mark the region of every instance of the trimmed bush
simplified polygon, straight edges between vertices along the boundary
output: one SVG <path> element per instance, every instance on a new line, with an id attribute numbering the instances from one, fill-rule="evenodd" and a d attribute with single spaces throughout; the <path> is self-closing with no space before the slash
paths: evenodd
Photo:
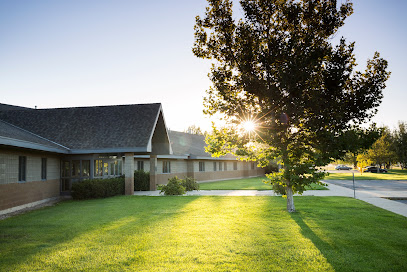
<path id="1" fill-rule="evenodd" d="M 105 179 L 89 179 L 72 183 L 71 194 L 73 198 L 78 200 L 85 199 L 104 198 L 113 196 L 118 195 L 123 195 L 125 188 L 125 180 L 123 175 L 121 177 Z"/>
<path id="2" fill-rule="evenodd" d="M 199 183 L 196 182 L 196 179 L 189 177 L 184 178 L 186 179 L 181 179 L 181 182 L 184 187 L 185 187 L 186 191 L 200 190 L 199 189 Z"/>
<path id="3" fill-rule="evenodd" d="M 150 173 L 142 170 L 136 170 L 134 173 L 134 190 L 137 191 L 149 191 L 150 187 Z"/>
<path id="4" fill-rule="evenodd" d="M 159 186 L 160 193 L 164 193 L 164 195 L 183 195 L 187 191 L 199 190 L 199 185 L 194 178 L 188 177 L 184 179 L 180 179 L 177 177 L 172 177 L 174 178 L 170 178 L 167 184 L 168 185 L 163 185 Z"/>
<path id="5" fill-rule="evenodd" d="M 170 178 L 167 184 L 168 185 L 164 185 L 160 186 L 160 193 L 164 193 L 164 195 L 181 195 L 185 194 L 185 188 L 182 184 L 182 180 L 177 177 L 172 177 L 174 178 Z"/>

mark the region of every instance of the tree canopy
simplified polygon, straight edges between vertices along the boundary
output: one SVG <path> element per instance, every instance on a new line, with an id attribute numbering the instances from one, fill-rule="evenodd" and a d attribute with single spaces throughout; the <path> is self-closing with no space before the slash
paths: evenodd
<path id="1" fill-rule="evenodd" d="M 296 192 L 302 193 L 310 183 L 320 181 L 325 175 L 317 169 L 343 154 L 346 149 L 343 144 L 344 133 L 353 126 L 366 122 L 375 114 L 383 96 L 382 91 L 390 74 L 387 70 L 387 62 L 377 52 L 368 60 L 365 71 L 355 71 L 354 43 L 349 43 L 342 37 L 337 44 L 333 44 L 333 38 L 346 19 L 353 12 L 352 3 L 348 2 L 339 5 L 333 0 L 304 0 L 300 1 L 258 0 L 240 0 L 243 18 L 235 20 L 232 13 L 232 0 L 208 0 L 208 6 L 204 17 L 196 16 L 194 53 L 197 57 L 213 61 L 210 76 L 213 85 L 208 91 L 204 101 L 206 114 L 222 114 L 229 126 L 224 128 L 214 128 L 213 134 L 207 138 L 208 150 L 216 155 L 232 153 L 249 160 L 257 160 L 264 166 L 268 161 L 279 158 L 284 168 L 279 172 L 268 175 L 274 190 L 287 196 L 287 210 L 295 211 L 292 195 Z M 240 123 L 246 120 L 251 120 L 257 124 L 255 135 L 249 135 L 238 129 Z"/>

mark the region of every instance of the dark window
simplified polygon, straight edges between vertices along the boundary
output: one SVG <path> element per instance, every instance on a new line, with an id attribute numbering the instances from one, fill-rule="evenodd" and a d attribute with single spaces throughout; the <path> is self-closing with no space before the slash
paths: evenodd
<path id="1" fill-rule="evenodd" d="M 254 171 L 255 167 L 255 162 L 252 162 L 252 168 Z"/>
<path id="2" fill-rule="evenodd" d="M 62 164 L 62 177 L 70 177 L 70 161 L 63 161 Z"/>
<path id="3" fill-rule="evenodd" d="M 227 162 L 224 162 L 224 171 L 227 171 Z"/>
<path id="4" fill-rule="evenodd" d="M 119 172 L 119 161 L 115 161 L 114 163 L 115 169 L 115 173 L 114 171 L 115 175 L 120 175 Z"/>
<path id="5" fill-rule="evenodd" d="M 224 163 L 220 162 L 219 163 L 219 171 L 222 171 L 222 164 Z"/>
<path id="6" fill-rule="evenodd" d="M 237 162 L 233 162 L 233 169 L 236 170 L 237 170 Z"/>
<path id="7" fill-rule="evenodd" d="M 137 161 L 137 170 L 144 170 L 144 161 Z"/>
<path id="8" fill-rule="evenodd" d="M 18 180 L 21 181 L 26 181 L 26 160 L 27 160 L 26 156 L 19 156 L 19 163 Z"/>
<path id="9" fill-rule="evenodd" d="M 80 160 L 73 160 L 72 163 L 72 177 L 79 177 L 80 175 Z"/>
<path id="10" fill-rule="evenodd" d="M 217 171 L 217 162 L 213 162 L 213 171 Z"/>
<path id="11" fill-rule="evenodd" d="M 46 180 L 47 178 L 47 158 L 41 158 L 41 178 L 42 180 Z"/>
<path id="12" fill-rule="evenodd" d="M 89 177 L 90 171 L 90 160 L 83 160 L 82 163 L 82 176 L 87 177 Z"/>
<path id="13" fill-rule="evenodd" d="M 119 160 L 118 162 L 118 166 L 119 170 L 118 175 L 121 175 L 122 173 L 122 160 Z"/>
<path id="14" fill-rule="evenodd" d="M 161 172 L 166 173 L 171 173 L 170 161 L 163 161 L 163 171 Z"/>
<path id="15" fill-rule="evenodd" d="M 110 164 L 110 173 L 111 175 L 115 175 L 115 164 L 116 163 L 112 162 Z"/>
<path id="16" fill-rule="evenodd" d="M 205 170 L 205 162 L 199 162 L 199 170 L 200 172 L 204 172 Z"/>

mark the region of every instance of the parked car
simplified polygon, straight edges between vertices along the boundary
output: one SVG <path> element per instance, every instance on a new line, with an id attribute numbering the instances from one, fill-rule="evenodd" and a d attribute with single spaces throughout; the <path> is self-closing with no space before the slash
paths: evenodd
<path id="1" fill-rule="evenodd" d="M 344 165 L 339 165 L 334 168 L 337 170 L 351 170 L 352 168 L 353 167 L 349 167 Z"/>
<path id="2" fill-rule="evenodd" d="M 364 172 L 379 173 L 385 173 L 389 172 L 385 169 L 380 168 L 373 166 L 368 166 L 370 167 L 366 167 L 364 171 Z"/>

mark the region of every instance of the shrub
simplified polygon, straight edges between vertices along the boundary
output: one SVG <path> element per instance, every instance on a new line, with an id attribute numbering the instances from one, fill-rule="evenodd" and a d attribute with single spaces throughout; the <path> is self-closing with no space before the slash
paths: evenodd
<path id="1" fill-rule="evenodd" d="M 123 195 L 125 188 L 125 183 L 124 176 L 119 177 L 106 179 L 92 179 L 84 180 L 77 182 L 72 183 L 71 194 L 74 199 L 85 199 L 100 198 L 104 198 L 113 196 L 118 195 Z"/>
<path id="2" fill-rule="evenodd" d="M 197 183 L 195 179 L 190 177 L 186 177 L 185 179 L 181 179 L 181 182 L 184 187 L 185 187 L 186 191 L 200 190 L 199 189 L 199 183 Z"/>
<path id="3" fill-rule="evenodd" d="M 178 179 L 178 177 L 172 177 L 174 178 L 170 178 L 167 184 L 168 185 L 164 185 L 160 186 L 161 193 L 164 193 L 164 195 L 181 195 L 185 194 L 185 188 L 182 184 L 182 180 Z"/>
<path id="4" fill-rule="evenodd" d="M 149 172 L 144 172 L 144 170 L 136 170 L 134 173 L 134 190 L 137 191 L 148 191 L 150 188 L 150 176 Z"/>

